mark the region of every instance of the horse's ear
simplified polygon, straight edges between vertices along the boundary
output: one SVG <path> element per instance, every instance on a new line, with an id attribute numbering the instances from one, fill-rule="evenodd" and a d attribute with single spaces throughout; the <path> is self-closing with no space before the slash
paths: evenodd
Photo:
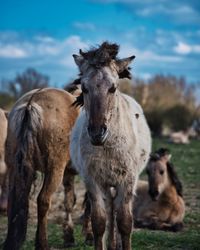
<path id="1" fill-rule="evenodd" d="M 121 59 L 116 60 L 116 63 L 118 70 L 119 73 L 125 70 L 135 57 L 136 56 L 132 56 L 127 58 Z"/>
<path id="2" fill-rule="evenodd" d="M 80 68 L 83 63 L 84 59 L 82 55 L 79 55 L 73 54 L 73 57 L 75 62 L 79 68 Z"/>
<path id="3" fill-rule="evenodd" d="M 163 160 L 167 165 L 167 162 L 169 162 L 172 156 L 171 154 L 166 154 L 163 156 L 161 156 L 161 160 Z"/>
<path id="4" fill-rule="evenodd" d="M 166 155 L 167 161 L 170 161 L 172 156 L 171 154 L 168 154 Z"/>
<path id="5" fill-rule="evenodd" d="M 182 197 L 183 194 L 181 193 L 183 192 L 182 189 L 182 183 L 181 183 L 175 170 L 172 163 L 168 162 L 167 161 L 167 165 L 168 173 L 173 185 L 174 185 L 178 194 L 178 195 Z"/>

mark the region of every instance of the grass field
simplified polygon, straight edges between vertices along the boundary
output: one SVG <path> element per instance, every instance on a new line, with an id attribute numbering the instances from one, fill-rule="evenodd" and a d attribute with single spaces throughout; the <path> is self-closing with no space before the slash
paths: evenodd
<path id="1" fill-rule="evenodd" d="M 187 250 L 195 250 L 200 249 L 200 141 L 193 141 L 188 145 L 175 145 L 166 143 L 165 140 L 154 139 L 153 145 L 153 149 L 156 149 L 160 147 L 166 147 L 170 149 L 172 154 L 172 159 L 179 176 L 182 181 L 184 189 L 184 197 L 186 204 L 186 215 L 184 220 L 185 226 L 184 231 L 177 233 L 170 233 L 158 231 L 142 230 L 138 230 L 132 234 L 132 248 L 138 250 L 154 249 L 155 250 L 165 250 L 169 249 L 174 250 L 182 249 Z M 49 222 L 48 230 L 49 236 L 49 244 L 52 249 L 62 249 L 62 229 L 61 225 Z M 36 228 L 35 223 L 29 223 L 27 239 L 22 249 L 26 250 L 30 250 L 34 249 L 34 236 Z M 81 234 L 81 226 L 76 224 L 75 230 L 75 234 L 77 246 L 69 249 L 74 250 L 79 250 L 83 249 L 87 250 L 94 249 L 91 247 L 84 246 L 84 240 Z M 0 245 L 2 245 L 6 232 L 6 225 L 7 221 L 6 217 L 2 215 L 0 218 Z"/>

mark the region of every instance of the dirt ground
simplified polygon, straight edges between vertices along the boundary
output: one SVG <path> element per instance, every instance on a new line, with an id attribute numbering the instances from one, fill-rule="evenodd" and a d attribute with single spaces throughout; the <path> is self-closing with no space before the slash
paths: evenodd
<path id="1" fill-rule="evenodd" d="M 65 216 L 64 205 L 64 189 L 62 183 L 54 194 L 53 193 L 51 208 L 48 215 L 49 221 L 54 222 L 60 224 L 62 224 Z M 199 190 L 197 190 L 197 187 L 192 185 L 189 185 L 184 193 L 184 198 L 186 206 L 186 212 L 199 212 L 200 203 L 200 199 Z M 79 219 L 83 212 L 82 204 L 83 204 L 84 197 L 85 191 L 85 187 L 83 181 L 77 176 L 75 179 L 75 183 L 76 203 L 73 212 L 73 219 L 75 223 L 80 221 L 79 220 Z M 42 185 L 42 177 L 40 176 L 36 179 L 35 187 L 32 187 L 30 198 L 29 209 L 29 223 L 32 222 L 37 223 L 37 207 L 36 200 Z M 147 179 L 144 177 L 142 177 L 142 179 Z"/>
<path id="2" fill-rule="evenodd" d="M 53 194 L 51 208 L 48 217 L 50 221 L 55 222 L 61 225 L 65 216 L 64 207 L 64 189 L 62 184 L 61 184 L 56 192 Z M 82 205 L 84 198 L 85 191 L 85 187 L 83 181 L 79 179 L 81 178 L 76 177 L 75 180 L 76 203 L 74 207 L 73 214 L 73 220 L 76 222 L 82 214 L 83 212 Z M 36 223 L 37 221 L 37 203 L 36 203 L 38 195 L 42 185 L 42 177 L 40 176 L 36 179 L 35 187 L 32 187 L 30 198 L 29 207 L 29 223 L 32 222 Z"/>

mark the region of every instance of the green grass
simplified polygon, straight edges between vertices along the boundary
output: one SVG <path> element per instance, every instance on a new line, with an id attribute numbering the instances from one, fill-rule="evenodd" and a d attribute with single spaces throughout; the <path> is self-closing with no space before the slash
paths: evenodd
<path id="1" fill-rule="evenodd" d="M 139 230 L 133 233 L 132 238 L 132 248 L 136 250 L 145 250 L 149 249 L 156 250 L 176 250 L 180 249 L 187 250 L 195 250 L 200 249 L 200 172 L 200 141 L 193 141 L 188 145 L 179 145 L 169 144 L 164 140 L 154 139 L 153 150 L 157 149 L 160 147 L 165 147 L 169 148 L 172 154 L 172 160 L 180 178 L 182 181 L 184 189 L 184 195 L 186 202 L 186 207 L 187 205 L 185 220 L 184 218 L 185 227 L 183 231 L 178 233 L 174 233 L 148 230 Z M 48 229 L 49 239 L 49 244 L 52 249 L 59 249 L 63 248 L 62 229 L 61 225 L 49 223 Z M 28 230 L 27 239 L 22 249 L 25 250 L 30 250 L 34 249 L 34 236 L 37 225 L 29 223 Z M 75 228 L 76 247 L 69 249 L 72 250 L 90 250 L 94 248 L 85 246 L 83 237 L 81 233 L 81 226 L 77 225 Z M 0 216 L 0 246 L 5 238 L 7 220 L 5 216 Z"/>

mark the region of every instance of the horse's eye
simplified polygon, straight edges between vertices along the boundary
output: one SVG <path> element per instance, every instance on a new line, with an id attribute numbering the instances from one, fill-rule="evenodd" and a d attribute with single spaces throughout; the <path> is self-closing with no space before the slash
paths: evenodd
<path id="1" fill-rule="evenodd" d="M 162 170 L 160 170 L 160 175 L 163 175 L 164 173 L 164 171 Z"/>
<path id="2" fill-rule="evenodd" d="M 83 93 L 87 94 L 88 93 L 88 89 L 86 88 L 85 87 L 83 83 L 81 86 L 81 88 Z"/>
<path id="3" fill-rule="evenodd" d="M 146 172 L 149 176 L 150 172 L 147 168 Z"/>
<path id="4" fill-rule="evenodd" d="M 111 88 L 109 88 L 108 92 L 110 93 L 114 93 L 116 90 L 116 88 L 114 84 L 113 84 Z"/>

